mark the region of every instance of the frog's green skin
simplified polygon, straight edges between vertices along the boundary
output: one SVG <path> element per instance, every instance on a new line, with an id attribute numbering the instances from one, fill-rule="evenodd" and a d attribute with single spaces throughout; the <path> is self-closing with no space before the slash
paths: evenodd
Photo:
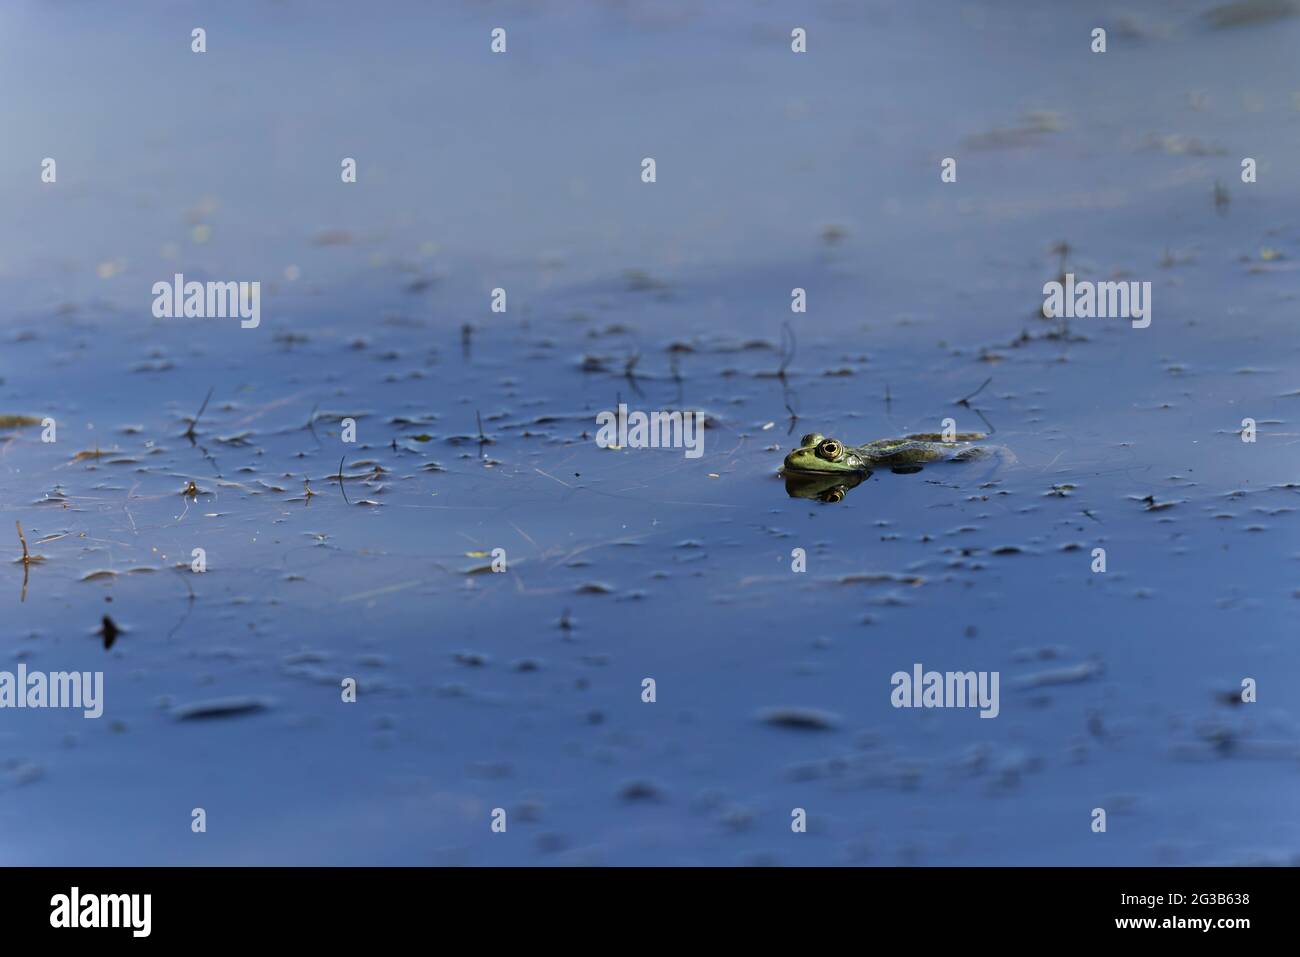
<path id="1" fill-rule="evenodd" d="M 905 468 L 945 460 L 962 460 L 980 455 L 987 450 L 970 444 L 986 437 L 983 433 L 957 433 L 951 442 L 945 442 L 940 434 L 919 434 L 873 441 L 861 446 L 853 447 L 818 433 L 811 433 L 801 437 L 800 446 L 785 456 L 784 473 L 811 475 L 862 474 L 876 468 Z"/>

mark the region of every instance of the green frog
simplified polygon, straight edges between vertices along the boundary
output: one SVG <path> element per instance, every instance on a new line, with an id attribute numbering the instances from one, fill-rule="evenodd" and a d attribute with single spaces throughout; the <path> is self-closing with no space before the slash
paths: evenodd
<path id="1" fill-rule="evenodd" d="M 948 437 L 935 433 L 916 434 L 898 438 L 879 439 L 860 446 L 849 446 L 837 439 L 825 437 L 822 433 L 810 433 L 803 436 L 798 447 L 785 457 L 783 472 L 787 475 L 847 476 L 869 474 L 874 468 L 889 468 L 898 472 L 917 472 L 922 465 L 945 460 L 962 461 L 985 456 L 1002 450 L 970 444 L 988 437 L 983 433 L 957 433 Z"/>

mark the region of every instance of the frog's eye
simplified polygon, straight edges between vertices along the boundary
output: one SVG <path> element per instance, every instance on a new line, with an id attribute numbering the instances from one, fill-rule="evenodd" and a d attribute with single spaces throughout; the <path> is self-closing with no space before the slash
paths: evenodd
<path id="1" fill-rule="evenodd" d="M 816 454 L 820 457 L 828 461 L 836 461 L 842 457 L 844 450 L 842 445 L 839 441 L 832 439 L 826 439 L 817 444 Z"/>
<path id="2" fill-rule="evenodd" d="M 820 433 L 809 433 L 804 435 L 800 441 L 800 446 L 805 448 L 815 446 L 823 440 L 824 436 Z"/>

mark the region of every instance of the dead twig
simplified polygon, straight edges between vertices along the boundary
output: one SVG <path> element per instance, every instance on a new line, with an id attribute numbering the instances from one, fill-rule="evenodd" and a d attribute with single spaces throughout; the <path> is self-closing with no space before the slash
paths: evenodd
<path id="1" fill-rule="evenodd" d="M 182 434 L 194 444 L 196 435 L 195 426 L 204 412 L 212 396 L 215 387 L 210 387 L 209 391 L 196 415 L 190 420 L 186 432 Z"/>
<path id="2" fill-rule="evenodd" d="M 782 323 L 782 342 L 781 361 L 777 373 L 777 379 L 785 380 L 787 368 L 795 356 L 797 349 L 797 340 L 793 329 L 788 321 Z"/>
<path id="3" fill-rule="evenodd" d="M 28 548 L 20 521 L 15 522 L 23 554 L 22 561 L 24 565 L 30 564 L 31 559 Z"/>
<path id="4" fill-rule="evenodd" d="M 478 428 L 478 437 L 480 457 L 486 457 L 484 450 L 485 446 L 493 441 L 484 433 L 480 410 L 476 410 L 476 417 Z"/>
<path id="5" fill-rule="evenodd" d="M 977 395 L 993 381 L 991 375 L 973 392 L 961 399 L 956 400 L 954 404 L 970 408 L 969 401 Z"/>
<path id="6" fill-rule="evenodd" d="M 350 501 L 347 499 L 346 492 L 344 485 L 343 464 L 344 466 L 345 456 L 340 459 L 338 475 L 336 477 L 339 483 L 341 492 L 346 504 L 350 505 Z"/>

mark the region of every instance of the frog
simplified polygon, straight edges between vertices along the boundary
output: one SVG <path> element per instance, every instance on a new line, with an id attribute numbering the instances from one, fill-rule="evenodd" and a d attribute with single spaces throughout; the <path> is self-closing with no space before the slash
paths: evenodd
<path id="1" fill-rule="evenodd" d="M 973 444 L 987 438 L 987 434 L 975 432 L 950 434 L 924 433 L 875 440 L 860 446 L 850 446 L 840 440 L 815 432 L 803 435 L 798 448 L 789 453 L 784 460 L 783 474 L 800 476 L 865 475 L 877 468 L 889 468 L 897 472 L 917 472 L 925 464 L 942 461 L 966 461 L 1005 451 L 1001 449 Z"/>

